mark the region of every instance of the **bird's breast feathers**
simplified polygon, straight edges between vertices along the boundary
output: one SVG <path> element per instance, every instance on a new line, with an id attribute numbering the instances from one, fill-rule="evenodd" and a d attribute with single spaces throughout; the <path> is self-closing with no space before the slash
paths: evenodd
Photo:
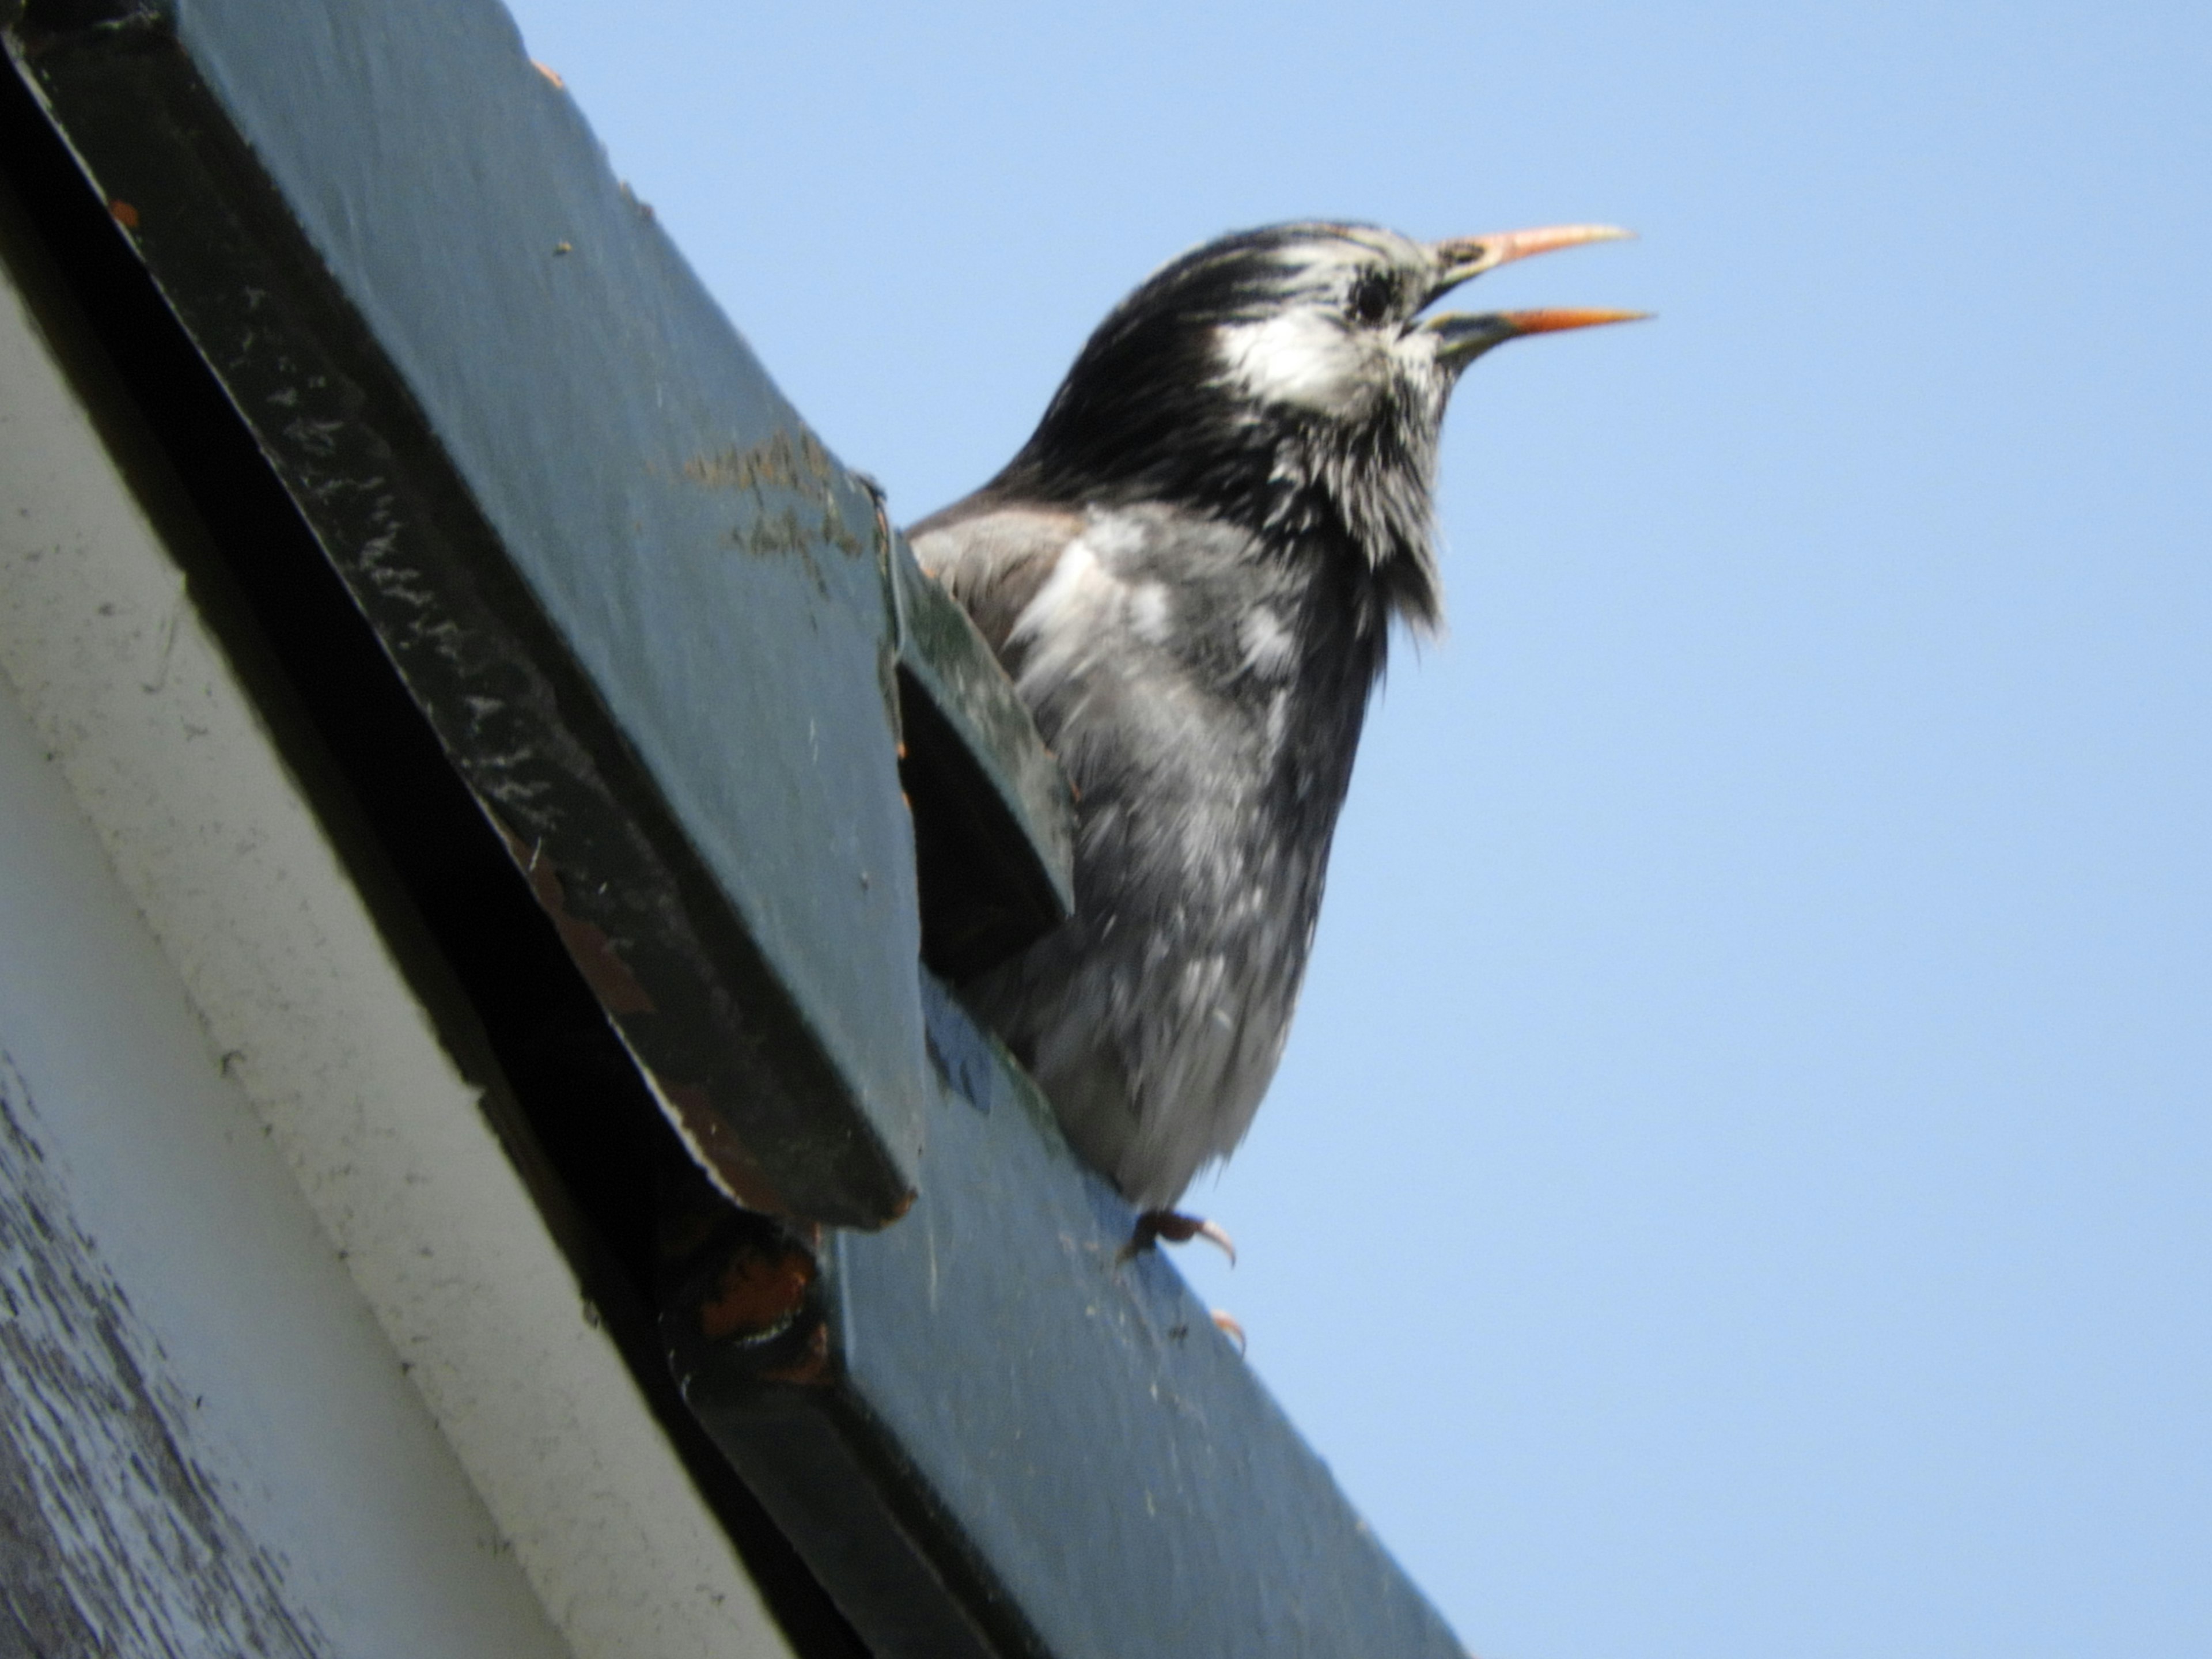
<path id="1" fill-rule="evenodd" d="M 1234 1146 L 1273 1073 L 1297 996 L 1370 674 L 1359 667 L 1316 676 L 1316 663 L 1358 647 L 1349 624 L 1318 629 L 1312 563 L 1268 556 L 1250 532 L 1156 504 L 1054 517 L 1025 507 L 927 521 L 913 532 L 916 555 L 983 623 L 1079 795 L 1074 921 L 969 992 L 1040 1077 L 1073 1139 L 1129 1192 L 1170 1198 L 1199 1163 Z"/>

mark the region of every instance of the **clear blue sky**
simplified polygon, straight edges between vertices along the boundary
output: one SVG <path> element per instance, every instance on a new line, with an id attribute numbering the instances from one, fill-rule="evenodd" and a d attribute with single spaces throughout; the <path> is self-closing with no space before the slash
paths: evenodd
<path id="1" fill-rule="evenodd" d="M 1362 752 L 1301 1018 L 1276 1089 L 1226 1176 L 1192 1194 L 1244 1248 L 1235 1273 L 1187 1251 L 1186 1271 L 1250 1330 L 1250 1358 L 1386 1539 L 1484 1659 L 1952 1659 L 2212 1655 L 2212 9 L 2175 4 L 927 7 L 520 2 L 520 23 L 784 386 L 846 461 L 878 475 L 908 520 L 977 484 L 1018 447 L 1089 327 L 1156 262 L 1218 231 L 1285 217 L 1357 216 L 1429 236 L 1595 218 L 1635 226 L 1646 240 L 1540 259 L 1485 280 L 1486 301 L 1642 306 L 1660 321 L 1509 346 L 1470 374 L 1447 428 L 1441 510 L 1452 631 L 1395 665 Z"/>

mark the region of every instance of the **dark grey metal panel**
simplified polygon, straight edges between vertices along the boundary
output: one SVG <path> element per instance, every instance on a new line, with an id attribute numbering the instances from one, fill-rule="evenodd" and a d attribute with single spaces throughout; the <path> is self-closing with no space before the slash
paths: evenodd
<path id="1" fill-rule="evenodd" d="M 918 565 L 902 537 L 892 535 L 890 555 L 900 644 L 899 664 L 908 783 L 914 807 L 926 958 L 933 969 L 957 984 L 1003 959 L 1073 915 L 1074 802 L 1067 777 L 1044 744 L 1030 714 L 970 617 Z"/>
<path id="2" fill-rule="evenodd" d="M 876 1235 L 831 1234 L 816 1255 L 805 1238 L 740 1235 L 699 1270 L 665 1322 L 689 1399 L 774 1509 L 781 1490 L 805 1491 L 808 1504 L 778 1513 L 833 1594 L 884 1659 L 944 1650 L 908 1638 L 878 1614 L 867 1578 L 836 1558 L 835 1541 L 868 1530 L 907 1573 L 923 1565 L 1004 1651 L 1056 1656 L 1203 1655 L 1212 1659 L 1462 1655 L 1450 1631 L 1389 1557 L 1170 1264 L 1154 1253 L 1121 1259 L 1134 1217 L 1103 1182 L 1075 1164 L 1035 1088 L 947 994 L 928 989 L 929 1036 L 946 1082 L 930 1111 L 921 1200 L 901 1225 Z"/>
<path id="3" fill-rule="evenodd" d="M 193 0 L 167 15 L 125 6 L 31 5 L 12 33 L 16 53 L 202 352 L 215 368 L 556 921 L 593 988 L 723 1177 L 763 1206 L 848 1224 L 880 1225 L 909 1201 L 926 1072 L 915 976 L 921 943 L 910 821 L 900 790 L 890 540 L 872 495 L 823 451 L 605 160 L 566 96 L 526 64 L 509 19 L 490 0 L 361 5 Z"/>
<path id="4" fill-rule="evenodd" d="M 919 1048 L 912 970 L 919 949 L 908 824 L 896 793 L 894 730 L 884 699 L 890 628 L 873 498 L 827 455 L 641 204 L 617 183 L 574 103 L 529 65 L 511 18 L 492 0 L 362 5 L 328 0 L 179 0 L 177 36 L 419 404 L 430 428 L 757 938 L 850 1077 L 880 1094 L 888 1121 Z"/>

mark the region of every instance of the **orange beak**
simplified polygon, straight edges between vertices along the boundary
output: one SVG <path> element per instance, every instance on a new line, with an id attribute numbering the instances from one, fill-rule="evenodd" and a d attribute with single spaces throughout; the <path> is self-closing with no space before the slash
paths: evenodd
<path id="1" fill-rule="evenodd" d="M 1485 313 L 1446 313 L 1427 320 L 1422 326 L 1438 337 L 1437 360 L 1454 373 L 1462 370 L 1480 356 L 1511 338 L 1641 319 L 1651 313 L 1624 310 L 1556 308 Z"/>
<path id="2" fill-rule="evenodd" d="M 1543 308 L 1492 313 L 1498 320 L 1508 325 L 1506 338 L 1650 319 L 1654 313 L 1631 310 L 1580 308 Z"/>
<path id="3" fill-rule="evenodd" d="M 1475 314 L 1447 313 L 1428 319 L 1420 326 L 1438 337 L 1438 361 L 1455 374 L 1474 359 L 1505 340 L 1520 337 L 1638 319 L 1650 314 L 1633 311 L 1556 308 Z M 1547 252 L 1591 243 L 1630 239 L 1634 233 L 1613 226 L 1584 224 L 1550 227 L 1443 240 L 1432 245 L 1440 267 L 1429 303 L 1468 280 L 1500 265 Z"/>

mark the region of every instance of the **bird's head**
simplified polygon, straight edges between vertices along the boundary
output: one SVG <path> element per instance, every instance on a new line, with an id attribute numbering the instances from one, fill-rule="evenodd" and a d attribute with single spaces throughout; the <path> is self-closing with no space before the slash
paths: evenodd
<path id="1" fill-rule="evenodd" d="M 1356 548 L 1377 590 L 1376 614 L 1432 623 L 1440 604 L 1429 523 L 1437 436 L 1450 389 L 1474 359 L 1509 338 L 1633 318 L 1626 312 L 1546 311 L 1431 314 L 1437 300 L 1486 270 L 1540 252 L 1628 234 L 1607 226 L 1572 226 L 1424 243 L 1376 227 L 1305 222 L 1234 234 L 1192 250 L 1160 268 L 1115 309 L 1088 341 L 1030 440 L 996 483 L 1007 490 L 1082 505 L 1166 500 L 1290 538 L 1335 534 Z"/>

